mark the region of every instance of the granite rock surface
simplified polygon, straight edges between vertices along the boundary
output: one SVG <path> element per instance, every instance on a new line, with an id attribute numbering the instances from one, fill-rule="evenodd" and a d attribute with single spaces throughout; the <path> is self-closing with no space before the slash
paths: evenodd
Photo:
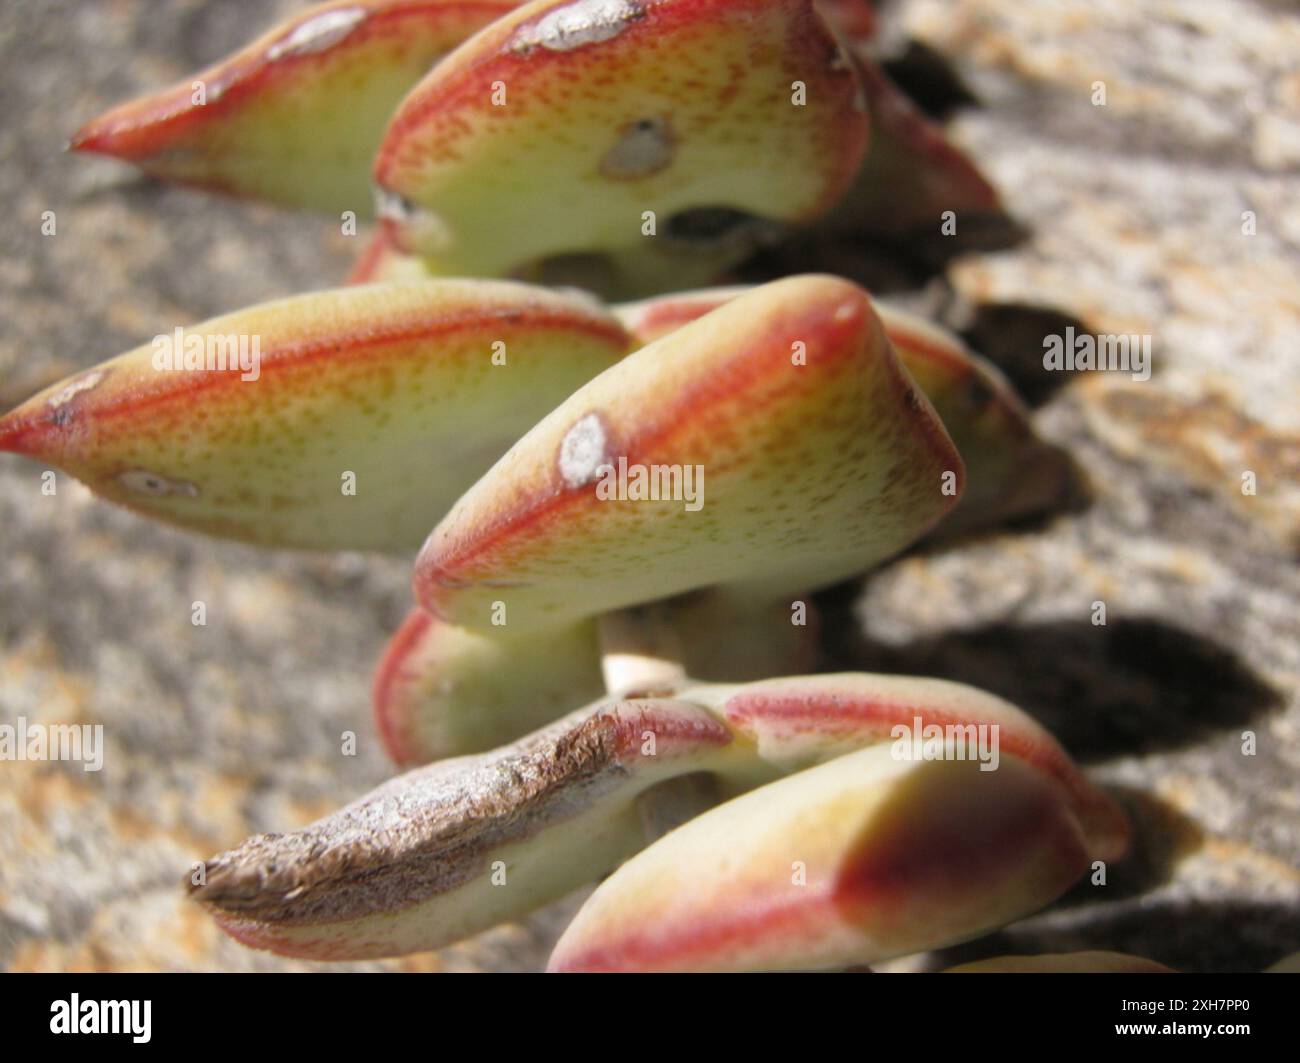
<path id="1" fill-rule="evenodd" d="M 913 553 L 866 581 L 825 594 L 825 668 L 913 672 L 969 681 L 1009 697 L 1040 717 L 1135 816 L 1137 854 L 1031 919 L 963 947 L 890 965 L 910 970 L 1006 952 L 1118 949 L 1191 970 L 1257 970 L 1300 948 L 1300 207 L 1300 25 L 1284 4 L 1245 0 L 1020 3 L 1015 0 L 909 0 L 889 10 L 883 49 L 1001 190 L 1026 236 L 1012 249 L 961 254 L 927 275 L 900 275 L 901 297 L 960 330 L 1022 386 L 1042 432 L 1075 456 L 1081 488 L 1074 503 L 1031 523 Z M 0 763 L 0 965 L 12 970 L 307 969 L 316 966 L 249 951 L 223 936 L 178 886 L 191 864 L 256 832 L 301 826 L 390 775 L 367 708 L 372 665 L 409 603 L 409 559 L 275 554 L 168 530 L 98 501 L 66 476 L 45 496 L 37 463 L 0 455 L 0 722 L 104 723 L 106 748 L 101 772 L 66 763 Z M 189 74 L 302 4 L 49 0 L 0 10 L 0 236 L 0 405 L 166 331 L 260 300 L 340 282 L 358 245 L 333 222 L 155 185 L 110 162 L 63 154 L 75 126 L 111 104 Z M 429 970 L 537 970 L 576 900 L 435 954 L 338 968 Z M 1043 337 L 1065 330 L 1150 337 L 1152 374 L 1044 371 Z M 206 603 L 206 626 L 190 623 L 196 601 Z M 44 212 L 55 212 L 56 234 L 41 234 Z"/>

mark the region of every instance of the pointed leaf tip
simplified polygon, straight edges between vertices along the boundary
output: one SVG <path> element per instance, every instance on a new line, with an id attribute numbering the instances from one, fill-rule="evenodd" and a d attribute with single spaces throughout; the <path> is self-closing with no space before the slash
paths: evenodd
<path id="1" fill-rule="evenodd" d="M 313 6 L 274 28 L 231 57 L 172 86 L 117 107 L 84 125 L 71 139 L 70 149 L 113 156 L 133 163 L 153 176 L 227 193 L 334 212 L 350 209 L 363 218 L 373 209 L 368 170 L 386 123 L 402 97 L 437 60 L 485 25 L 517 6 L 518 0 L 339 0 Z"/>
<path id="2" fill-rule="evenodd" d="M 1027 409 L 1008 381 L 992 363 L 967 348 L 957 336 L 916 315 L 896 309 L 886 300 L 872 301 L 898 357 L 931 402 L 966 464 L 967 485 L 958 508 L 937 528 L 931 538 L 949 538 L 1043 512 L 1067 500 L 1075 482 L 1075 472 L 1067 454 L 1038 436 Z M 652 342 L 751 289 L 724 286 L 617 305 L 613 310 L 642 343 Z"/>
<path id="3" fill-rule="evenodd" d="M 625 353 L 629 341 L 621 325 L 589 299 L 504 281 L 448 281 L 357 287 L 291 297 L 160 335 L 151 343 L 51 387 L 0 420 L 0 445 L 58 465 L 110 500 L 163 520 L 211 534 L 274 546 L 396 551 L 414 549 L 457 497 L 548 409 Z"/>
<path id="4" fill-rule="evenodd" d="M 971 761 L 904 762 L 877 745 L 759 787 L 695 818 L 629 860 L 597 888 L 557 943 L 548 968 L 554 971 L 725 971 L 821 969 L 872 962 L 955 943 L 1028 915 L 1058 897 L 1088 866 L 1080 829 L 1053 787 L 1034 770 L 1013 759 L 986 775 Z"/>

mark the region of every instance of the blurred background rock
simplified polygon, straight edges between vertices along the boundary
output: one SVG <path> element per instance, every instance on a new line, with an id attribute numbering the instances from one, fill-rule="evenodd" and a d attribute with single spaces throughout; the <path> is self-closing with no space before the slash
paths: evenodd
<path id="1" fill-rule="evenodd" d="M 1013 377 L 1035 406 L 1039 430 L 1076 456 L 1087 497 L 1041 521 L 907 557 L 868 581 L 823 595 L 829 630 L 824 666 L 918 672 L 969 681 L 1007 696 L 1041 717 L 1135 815 L 1140 849 L 1099 888 L 1083 884 L 1042 914 L 962 948 L 891 965 L 911 969 L 1004 952 L 1118 948 L 1191 970 L 1255 970 L 1300 947 L 1300 86 L 1300 21 L 1292 4 L 1259 0 L 909 0 L 886 8 L 891 70 L 986 170 L 1028 236 L 1012 250 L 961 255 L 930 274 L 899 273 L 909 301 L 958 329 Z M 97 501 L 66 476 L 53 497 L 42 496 L 39 465 L 0 456 L 0 722 L 104 724 L 105 767 L 0 762 L 0 965 L 12 970 L 313 969 L 237 946 L 182 896 L 178 883 L 193 863 L 256 832 L 301 826 L 391 774 L 370 723 L 368 682 L 380 649 L 409 603 L 407 560 L 279 555 L 174 532 Z M 303 3 L 182 0 L 25 0 L 0 9 L 0 405 L 164 332 L 255 302 L 341 281 L 358 244 L 334 222 L 157 186 L 110 162 L 62 154 L 69 133 L 107 106 L 181 78 L 238 46 Z M 436 954 L 335 968 L 438 970 L 538 969 L 574 901 Z M 1153 336 L 1153 377 L 1044 374 L 1042 338 L 1065 328 Z M 41 235 L 42 212 L 56 211 L 57 236 Z M 192 602 L 206 602 L 207 626 L 191 625 Z M 345 731 L 357 734 L 357 756 L 340 755 Z M 1106 602 L 1107 626 L 1092 625 L 1094 601 Z M 1257 754 L 1242 755 L 1245 730 L 1256 732 Z M 1257 494 L 1242 495 L 1244 471 L 1256 474 Z M 1092 104 L 1096 81 L 1106 84 L 1106 105 Z"/>

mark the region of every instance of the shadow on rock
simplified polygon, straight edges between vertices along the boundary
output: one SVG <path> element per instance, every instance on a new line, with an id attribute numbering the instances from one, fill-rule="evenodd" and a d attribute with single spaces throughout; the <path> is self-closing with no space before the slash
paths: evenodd
<path id="1" fill-rule="evenodd" d="M 900 54 L 882 60 L 881 65 L 887 75 L 926 115 L 937 121 L 942 121 L 959 109 L 980 104 L 979 100 L 966 84 L 949 59 L 924 43 L 909 39 Z"/>
<path id="2" fill-rule="evenodd" d="M 1073 371 L 1050 370 L 1044 366 L 1045 339 L 1052 336 L 1066 338 L 1072 329 L 1075 337 L 1089 335 L 1092 331 L 1078 319 L 1050 307 L 1011 303 L 986 303 L 975 307 L 968 321 L 960 323 L 957 330 L 971 347 L 997 365 L 1012 383 L 1024 401 L 1031 407 L 1041 406 L 1076 375 Z"/>
<path id="3" fill-rule="evenodd" d="M 1147 900 L 1140 905 L 1097 906 L 1086 921 L 1059 928 L 1043 925 L 1041 918 L 935 954 L 930 967 L 940 969 L 980 959 L 1011 954 L 1057 953 L 1090 950 L 1110 950 L 1145 957 L 1180 971 L 1208 973 L 1260 971 L 1300 948 L 1300 921 L 1291 907 L 1263 903 Z"/>
<path id="4" fill-rule="evenodd" d="M 898 233 L 845 232 L 837 235 L 828 224 L 810 232 L 796 231 L 779 243 L 754 255 L 735 272 L 739 282 L 760 284 L 789 275 L 807 273 L 832 273 L 846 278 L 879 295 L 916 291 L 944 274 L 950 260 L 969 253 L 1003 250 L 1016 246 L 1028 236 L 1029 230 L 1005 213 L 963 215 L 958 232 L 946 236 L 937 226 Z"/>
<path id="5" fill-rule="evenodd" d="M 884 646 L 864 640 L 851 610 L 858 588 L 836 588 L 817 598 L 824 622 L 824 668 L 933 676 L 971 684 L 1006 698 L 1040 720 L 1079 761 L 1088 762 L 1112 756 L 1190 747 L 1208 732 L 1242 727 L 1279 705 L 1279 695 L 1229 650 L 1201 636 L 1157 620 L 1121 620 L 1099 628 L 1086 621 L 1030 625 L 996 624 L 952 633 L 899 646 Z"/>

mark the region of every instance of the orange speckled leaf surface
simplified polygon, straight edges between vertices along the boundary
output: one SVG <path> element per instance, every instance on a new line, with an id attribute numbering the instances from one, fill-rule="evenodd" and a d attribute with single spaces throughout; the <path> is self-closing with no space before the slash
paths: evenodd
<path id="1" fill-rule="evenodd" d="M 799 220 L 830 208 L 853 178 L 866 146 L 867 126 L 856 73 L 809 0 L 542 0 L 520 8 L 478 34 L 440 63 L 406 99 L 388 129 L 376 161 L 374 177 L 401 246 L 430 258 L 439 271 L 498 275 L 540 258 L 568 253 L 625 251 L 647 240 L 690 239 L 689 212 L 719 209 L 770 219 Z M 656 235 L 643 235 L 646 212 L 655 212 Z M 803 105 L 793 103 L 797 81 L 806 87 Z"/>
<path id="2" fill-rule="evenodd" d="M 203 532 L 267 545 L 327 549 L 411 550 L 457 497 L 536 420 L 586 380 L 621 358 L 629 342 L 621 325 L 587 299 L 500 281 L 434 281 L 418 284 L 358 287 L 291 297 L 209 321 L 166 336 L 168 347 L 153 342 L 56 384 L 0 419 L 0 449 L 26 454 L 68 471 L 107 499 L 163 520 Z M 195 341 L 205 360 L 174 369 L 170 353 Z M 221 353 L 233 368 L 209 368 Z M 242 342 L 246 360 L 233 359 Z"/>
<path id="3" fill-rule="evenodd" d="M 773 597 L 815 588 L 864 571 L 922 535 L 950 509 L 962 484 L 963 464 L 934 411 L 895 358 L 865 292 L 846 280 L 806 275 L 759 287 L 627 357 L 572 395 L 515 445 L 460 501 L 431 535 L 416 564 L 416 599 L 446 620 L 475 628 L 489 625 L 494 601 L 505 601 L 512 630 L 526 631 L 705 586 L 734 583 L 760 588 Z M 691 469 L 702 487 L 696 509 L 679 500 L 608 497 L 612 470 L 625 466 Z"/>
<path id="4" fill-rule="evenodd" d="M 517 4 L 517 0 L 341 0 L 312 7 L 273 29 L 231 57 L 168 88 L 117 107 L 83 126 L 71 140 L 73 149 L 106 154 L 132 162 L 153 176 L 277 203 L 368 216 L 371 211 L 370 166 L 387 122 L 404 95 L 440 57 Z"/>
<path id="5" fill-rule="evenodd" d="M 888 339 L 909 373 L 929 398 L 966 463 L 967 486 L 958 508 L 936 529 L 940 537 L 969 532 L 1040 512 L 1066 498 L 1074 478 L 1068 456 L 1036 435 L 1027 410 L 1008 381 L 993 364 L 968 349 L 958 337 L 920 317 L 878 300 L 872 302 L 882 321 Z M 683 293 L 616 306 L 613 310 L 642 344 L 650 342 L 698 318 L 749 289 L 734 286 Z"/>

